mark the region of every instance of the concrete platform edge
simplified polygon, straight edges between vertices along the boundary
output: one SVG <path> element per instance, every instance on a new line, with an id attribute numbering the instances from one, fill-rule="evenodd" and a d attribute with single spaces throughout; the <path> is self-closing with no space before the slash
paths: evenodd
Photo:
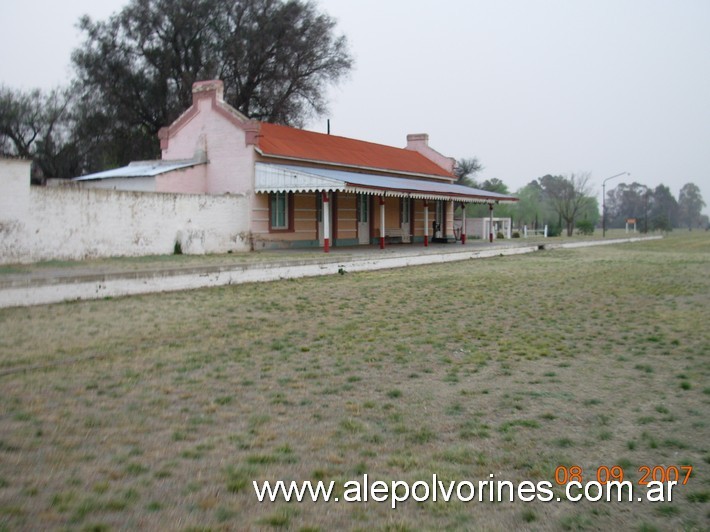
<path id="1" fill-rule="evenodd" d="M 350 258 L 340 261 L 327 257 L 322 262 L 298 261 L 245 267 L 184 270 L 167 270 L 163 272 L 145 272 L 145 275 L 136 274 L 76 277 L 54 279 L 50 282 L 30 282 L 23 285 L 0 286 L 0 308 L 48 304 L 80 300 L 91 300 L 132 295 L 187 290 L 202 288 L 337 274 L 341 272 L 358 272 L 495 257 L 525 254 L 541 250 L 588 247 L 659 239 L 663 236 L 651 236 L 581 242 L 559 243 L 546 243 L 509 247 L 498 246 L 487 249 L 473 249 L 437 254 L 373 256 Z"/>

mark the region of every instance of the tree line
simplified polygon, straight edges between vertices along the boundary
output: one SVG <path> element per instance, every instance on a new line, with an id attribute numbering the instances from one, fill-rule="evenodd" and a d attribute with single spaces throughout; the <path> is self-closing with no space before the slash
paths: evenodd
<path id="1" fill-rule="evenodd" d="M 51 177 L 68 178 L 126 164 L 132 160 L 157 158 L 160 153 L 157 131 L 175 120 L 192 103 L 191 84 L 202 79 L 222 79 L 225 100 L 245 115 L 258 120 L 302 127 L 307 119 L 326 112 L 326 89 L 346 76 L 353 65 L 346 38 L 335 31 L 336 22 L 309 0 L 132 0 L 121 11 L 101 22 L 84 15 L 77 24 L 85 40 L 72 54 L 74 77 L 68 86 L 46 91 L 37 89 L 26 91 L 0 86 L 0 155 L 32 159 L 34 180 Z"/>
<path id="2" fill-rule="evenodd" d="M 536 229 L 548 226 L 550 235 L 555 236 L 564 231 L 570 237 L 576 231 L 589 234 L 601 223 L 602 213 L 598 201 L 590 183 L 591 176 L 588 172 L 566 175 L 545 175 L 532 181 L 514 193 L 520 200 L 516 203 L 495 206 L 495 217 L 511 217 L 515 226 Z M 624 228 L 628 218 L 635 218 L 640 232 L 669 231 L 674 228 L 685 227 L 689 229 L 710 227 L 708 216 L 702 214 L 702 209 L 706 206 L 698 186 L 693 183 L 686 183 L 681 189 L 677 200 L 668 187 L 662 184 L 653 189 L 635 182 L 629 185 L 622 183 L 606 193 L 606 227 L 611 228 Z M 465 158 L 458 161 L 455 171 L 460 183 L 487 191 L 508 194 L 513 193 L 500 179 L 494 178 L 479 182 L 475 176 L 484 168 L 477 158 Z M 468 217 L 485 217 L 489 215 L 487 205 L 470 205 L 465 209 Z"/>
<path id="3" fill-rule="evenodd" d="M 677 200 L 673 195 L 668 187 L 662 184 L 653 189 L 636 182 L 630 184 L 622 183 L 607 193 L 607 222 L 609 227 L 623 227 L 627 218 L 633 218 L 637 220 L 637 224 L 644 232 L 657 230 L 668 231 L 676 227 L 692 228 L 706 228 L 708 224 L 708 217 L 702 214 L 702 210 L 706 205 L 702 197 L 699 187 L 693 183 L 687 183 L 681 188 Z"/>

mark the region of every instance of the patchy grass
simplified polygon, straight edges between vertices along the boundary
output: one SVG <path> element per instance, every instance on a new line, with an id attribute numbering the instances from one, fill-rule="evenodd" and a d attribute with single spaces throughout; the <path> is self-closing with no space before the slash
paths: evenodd
<path id="1" fill-rule="evenodd" d="M 652 242 L 558 251 L 424 267 L 0 311 L 0 530 L 9 529 L 357 529 L 636 529 L 701 529 L 707 525 L 710 460 L 710 353 L 710 235 L 694 233 Z M 338 484 L 367 475 L 373 480 L 460 480 L 553 480 L 557 466 L 581 466 L 586 480 L 595 478 L 597 467 L 622 464 L 628 480 L 639 481 L 641 466 L 694 464 L 688 485 L 676 487 L 671 504 L 547 503 L 406 503 L 393 510 L 385 503 L 257 503 L 251 483 L 255 480 L 333 480 Z"/>
<path id="2" fill-rule="evenodd" d="M 284 261 L 316 259 L 322 257 L 322 252 L 305 250 L 298 252 L 265 251 L 249 253 L 238 253 L 203 255 L 187 255 L 183 254 L 157 255 L 130 257 L 113 257 L 84 260 L 52 260 L 26 264 L 0 265 L 0 281 L 3 275 L 53 272 L 70 275 L 74 272 L 128 272 L 140 270 L 212 267 L 279 262 Z"/>

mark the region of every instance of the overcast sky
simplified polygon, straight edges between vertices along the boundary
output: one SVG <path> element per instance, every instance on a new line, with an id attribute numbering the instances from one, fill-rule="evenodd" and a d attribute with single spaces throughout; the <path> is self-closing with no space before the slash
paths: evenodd
<path id="1" fill-rule="evenodd" d="M 338 20 L 338 31 L 346 35 L 357 64 L 348 79 L 330 92 L 331 133 L 390 145 L 404 146 L 407 133 L 429 133 L 431 147 L 456 158 L 477 156 L 485 167 L 480 179 L 499 177 L 514 191 L 540 175 L 589 172 L 600 200 L 602 179 L 627 170 L 632 175 L 607 182 L 607 191 L 620 182 L 635 180 L 649 186 L 668 184 L 676 197 L 681 186 L 690 180 L 700 186 L 706 203 L 710 206 L 710 0 L 317 0 L 319 7 Z M 0 82 L 14 88 L 50 87 L 66 84 L 71 76 L 70 53 L 83 39 L 74 25 L 83 13 L 102 20 L 125 5 L 128 0 L 3 0 L 0 24 Z M 309 123 L 308 129 L 325 132 L 325 117 Z"/>

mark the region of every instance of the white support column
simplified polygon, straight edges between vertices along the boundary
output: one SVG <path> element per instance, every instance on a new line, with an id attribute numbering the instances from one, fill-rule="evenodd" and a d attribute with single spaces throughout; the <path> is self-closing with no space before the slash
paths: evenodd
<path id="1" fill-rule="evenodd" d="M 381 195 L 380 200 L 380 249 L 385 249 L 385 197 Z"/>
<path id="2" fill-rule="evenodd" d="M 329 252 L 330 244 L 330 214 L 329 199 L 328 192 L 323 191 L 322 194 L 322 204 L 323 208 L 322 210 L 323 222 L 324 244 L 324 252 L 327 253 Z"/>
<path id="3" fill-rule="evenodd" d="M 428 200 L 424 200 L 424 246 L 428 248 L 429 242 L 429 236 L 428 227 L 429 222 L 428 211 Z"/>
<path id="4" fill-rule="evenodd" d="M 462 245 L 465 245 L 466 241 L 466 204 L 462 202 L 462 220 L 461 237 Z"/>
<path id="5" fill-rule="evenodd" d="M 445 203 L 445 213 L 444 226 L 445 230 L 442 236 L 448 240 L 449 238 L 454 237 L 454 224 L 455 202 L 451 200 Z"/>
<path id="6" fill-rule="evenodd" d="M 489 204 L 489 242 L 492 243 L 494 238 L 493 231 L 493 203 Z"/>

